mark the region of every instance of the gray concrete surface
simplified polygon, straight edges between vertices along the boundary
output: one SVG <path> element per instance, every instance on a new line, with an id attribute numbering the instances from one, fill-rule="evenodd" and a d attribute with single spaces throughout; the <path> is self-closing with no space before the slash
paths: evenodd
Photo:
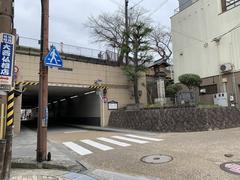
<path id="1" fill-rule="evenodd" d="M 11 175 L 11 180 L 96 180 L 93 177 L 82 174 L 75 173 L 71 172 L 56 170 L 35 170 L 17 169 L 13 169 Z"/>
<path id="2" fill-rule="evenodd" d="M 96 179 L 134 179 L 140 179 L 180 180 L 238 180 L 240 176 L 236 175 L 230 174 L 220 169 L 220 164 L 225 162 L 234 161 L 240 161 L 240 128 L 204 132 L 184 133 L 153 133 L 137 131 L 124 131 L 122 132 L 85 130 L 73 128 L 66 127 L 60 128 L 49 129 L 48 135 L 49 147 L 53 152 L 53 159 L 57 159 L 78 162 L 88 169 L 85 174 Z M 31 139 L 37 139 L 27 130 L 19 137 L 14 137 L 14 157 L 35 157 L 35 150 L 34 152 L 35 142 Z M 120 136 L 124 137 L 130 133 L 152 138 L 164 139 L 161 141 L 149 141 L 149 143 L 141 144 L 119 140 L 132 145 L 127 147 L 121 147 L 106 142 L 102 142 L 97 138 L 102 137 L 114 139 L 112 136 Z M 155 154 L 160 154 L 169 155 L 174 158 L 171 162 L 163 164 L 147 164 L 141 161 L 141 157 Z M 80 155 L 66 147 L 61 143 L 70 141 L 75 143 L 93 152 L 84 156 Z M 112 147 L 110 151 L 102 151 L 80 141 L 87 139 Z M 225 158 L 224 154 L 232 154 L 233 156 Z M 27 154 L 24 149 L 29 152 Z"/>
<path id="3" fill-rule="evenodd" d="M 215 179 L 224 180 L 236 180 L 240 178 L 239 176 L 230 174 L 221 170 L 218 166 L 222 163 L 230 161 L 240 161 L 240 128 L 232 129 L 205 132 L 185 133 L 142 133 L 143 136 L 154 137 L 164 139 L 164 141 L 158 142 L 153 142 L 145 144 L 141 144 L 131 143 L 131 146 L 123 148 L 105 143 L 101 143 L 115 148 L 109 151 L 101 151 L 87 145 L 83 146 L 94 153 L 85 156 L 81 156 L 65 147 L 61 149 L 80 162 L 91 171 L 98 169 L 132 176 L 147 177 L 169 180 L 211 180 Z M 62 142 L 71 141 L 83 145 L 79 140 L 90 139 L 99 142 L 96 138 L 101 137 L 106 137 L 110 138 L 114 135 L 124 136 L 124 133 L 97 131 L 87 131 L 83 132 L 72 132 L 66 134 L 66 132 L 49 132 L 49 140 L 54 142 L 61 146 Z M 173 161 L 163 164 L 147 164 L 140 161 L 140 159 L 144 156 L 153 154 L 163 154 L 173 156 Z M 224 154 L 229 154 L 229 153 L 234 155 L 230 158 L 225 157 Z"/>
<path id="4" fill-rule="evenodd" d="M 29 169 L 40 168 L 55 169 L 70 170 L 79 171 L 86 170 L 85 167 L 81 166 L 81 164 L 76 162 L 74 159 L 71 159 L 65 154 L 58 150 L 54 144 L 49 142 L 48 143 L 48 152 L 51 152 L 51 161 L 41 162 L 43 163 L 37 163 L 36 160 L 36 154 L 37 136 L 36 131 L 31 130 L 26 128 L 23 128 L 20 135 L 14 137 L 13 140 L 12 161 L 12 167 L 15 168 L 25 168 Z"/>

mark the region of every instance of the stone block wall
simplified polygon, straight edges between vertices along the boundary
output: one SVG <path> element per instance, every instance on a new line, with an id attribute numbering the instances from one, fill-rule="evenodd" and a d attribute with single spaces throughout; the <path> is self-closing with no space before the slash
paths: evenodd
<path id="1" fill-rule="evenodd" d="M 204 131 L 218 129 L 232 128 L 240 126 L 240 111 L 236 108 L 232 107 L 226 108 L 204 108 L 186 107 L 184 108 L 173 108 L 151 109 L 146 109 L 138 111 L 127 111 L 123 110 L 115 111 L 111 112 L 109 122 L 109 126 L 114 127 L 131 129 L 151 131 L 164 132 L 181 132 Z"/>

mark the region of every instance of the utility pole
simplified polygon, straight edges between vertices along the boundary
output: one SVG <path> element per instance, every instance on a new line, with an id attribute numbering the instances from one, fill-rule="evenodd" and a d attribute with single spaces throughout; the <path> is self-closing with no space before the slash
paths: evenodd
<path id="1" fill-rule="evenodd" d="M 129 23 L 128 10 L 129 0 L 125 0 L 125 30 L 126 32 L 125 37 L 125 41 L 127 50 L 126 53 L 126 58 L 125 56 L 126 60 L 126 64 L 128 64 L 128 59 L 129 51 L 128 53 L 129 39 Z"/>
<path id="2" fill-rule="evenodd" d="M 44 65 L 44 58 L 48 53 L 48 48 L 49 26 L 49 0 L 41 0 L 41 6 L 42 10 L 41 19 L 41 51 L 39 69 L 39 104 L 38 115 L 37 146 L 37 157 L 36 157 L 38 162 L 46 161 L 47 159 L 47 131 L 48 107 L 48 67 Z"/>
<path id="3" fill-rule="evenodd" d="M 6 118 L 7 122 L 5 120 L 6 126 L 6 132 L 5 136 L 6 140 L 6 144 L 3 165 L 1 161 L 1 168 L 3 169 L 0 169 L 2 172 L 0 172 L 1 177 L 0 178 L 4 180 L 10 179 L 11 160 L 12 156 L 12 147 L 13 127 L 14 105 L 14 92 L 12 88 L 11 90 L 7 92 L 7 106 L 7 114 Z M 16 31 L 15 31 L 13 22 L 14 16 L 14 0 L 0 0 L 0 33 L 3 33 L 12 34 L 16 35 Z M 14 47 L 15 42 L 15 39 L 13 38 L 11 43 L 12 43 Z M 14 55 L 13 53 L 12 61 L 14 62 Z M 4 153 L 3 151 L 0 153 Z"/>

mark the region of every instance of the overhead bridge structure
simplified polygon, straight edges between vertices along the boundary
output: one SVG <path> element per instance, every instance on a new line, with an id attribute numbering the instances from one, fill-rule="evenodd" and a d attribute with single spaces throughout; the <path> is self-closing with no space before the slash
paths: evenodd
<path id="1" fill-rule="evenodd" d="M 108 108 L 108 101 L 117 101 L 119 108 L 125 107 L 127 104 L 131 104 L 134 102 L 132 86 L 127 79 L 118 63 L 119 62 L 100 59 L 61 53 L 64 66 L 63 68 L 49 68 L 48 92 L 49 92 L 48 100 L 49 124 L 61 123 L 66 124 L 76 123 L 80 124 L 100 126 L 107 126 L 109 117 L 111 111 Z M 38 49 L 19 46 L 16 51 L 16 66 L 15 68 L 16 88 L 18 88 L 23 94 L 15 98 L 15 131 L 16 133 L 20 132 L 21 124 L 21 110 L 26 109 L 32 109 L 31 119 L 36 121 L 38 108 L 39 74 L 39 69 L 40 53 Z M 146 79 L 143 75 L 139 83 L 141 97 L 140 98 L 141 103 L 147 103 L 146 86 Z M 106 98 L 102 97 L 106 94 Z"/>

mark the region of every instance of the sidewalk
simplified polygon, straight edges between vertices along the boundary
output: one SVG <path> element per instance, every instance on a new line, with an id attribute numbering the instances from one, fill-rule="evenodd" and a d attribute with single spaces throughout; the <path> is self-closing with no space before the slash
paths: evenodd
<path id="1" fill-rule="evenodd" d="M 89 176 L 72 172 L 56 170 L 37 169 L 33 170 L 19 169 L 12 169 L 11 178 L 11 180 L 95 180 L 95 179 Z"/>
<path id="2" fill-rule="evenodd" d="M 58 150 L 52 143 L 48 142 L 48 152 L 51 152 L 51 161 L 47 161 L 42 163 L 37 163 L 36 160 L 36 152 L 37 136 L 36 132 L 29 129 L 23 128 L 20 135 L 14 137 L 13 140 L 12 161 L 12 168 L 18 168 L 35 169 L 40 168 L 53 169 L 57 169 L 71 171 L 79 172 L 87 169 L 74 160 L 71 159 L 63 153 Z"/>

